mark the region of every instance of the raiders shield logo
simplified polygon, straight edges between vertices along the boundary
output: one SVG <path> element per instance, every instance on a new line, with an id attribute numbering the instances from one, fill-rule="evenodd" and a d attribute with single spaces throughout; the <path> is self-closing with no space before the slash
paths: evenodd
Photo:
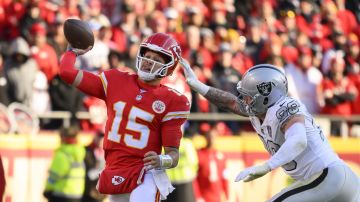
<path id="1" fill-rule="evenodd" d="M 262 82 L 261 84 L 257 85 L 258 92 L 262 95 L 264 96 L 268 96 L 271 92 L 272 89 L 271 82 Z"/>

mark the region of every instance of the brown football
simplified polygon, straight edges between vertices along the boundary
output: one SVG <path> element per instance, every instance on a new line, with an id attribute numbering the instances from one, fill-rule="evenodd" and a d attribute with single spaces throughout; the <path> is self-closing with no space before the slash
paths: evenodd
<path id="1" fill-rule="evenodd" d="M 64 23 L 64 33 L 65 37 L 69 43 L 70 43 L 73 48 L 83 49 L 87 49 L 89 47 L 94 45 L 94 36 L 92 31 L 88 23 L 81 20 L 75 19 L 67 19 Z"/>

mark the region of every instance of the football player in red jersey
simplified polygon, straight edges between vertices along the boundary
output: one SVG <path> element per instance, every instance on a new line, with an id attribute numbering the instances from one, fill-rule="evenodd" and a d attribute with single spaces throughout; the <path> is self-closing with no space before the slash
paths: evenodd
<path id="1" fill-rule="evenodd" d="M 106 165 L 105 169 L 101 172 L 98 184 L 99 193 L 108 194 L 111 202 L 154 202 L 166 197 L 173 189 L 163 169 L 173 168 L 177 165 L 179 156 L 178 148 L 182 134 L 181 127 L 189 114 L 190 104 L 187 98 L 173 89 L 160 84 L 161 79 L 171 74 L 177 66 L 181 52 L 179 45 L 171 36 L 163 33 L 156 33 L 141 42 L 136 61 L 137 74 L 130 74 L 113 69 L 97 74 L 75 69 L 74 64 L 77 56 L 85 53 L 89 50 L 70 48 L 63 56 L 60 63 L 60 75 L 63 80 L 87 94 L 104 100 L 107 106 L 107 119 L 105 131 L 104 145 Z M 161 155 L 162 147 L 165 153 Z"/>

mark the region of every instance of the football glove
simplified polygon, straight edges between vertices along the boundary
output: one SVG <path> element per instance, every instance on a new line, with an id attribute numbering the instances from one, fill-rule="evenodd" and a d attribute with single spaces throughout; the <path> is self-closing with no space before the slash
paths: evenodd
<path id="1" fill-rule="evenodd" d="M 180 60 L 180 64 L 182 65 L 186 79 L 186 81 L 192 89 L 201 94 L 201 95 L 205 95 L 208 91 L 210 87 L 206 85 L 199 81 L 197 77 L 192 69 L 190 65 L 187 61 L 182 58 Z"/>
<path id="2" fill-rule="evenodd" d="M 236 178 L 235 181 L 236 182 L 243 180 L 244 182 L 248 182 L 263 176 L 272 170 L 268 164 L 269 163 L 265 163 L 261 165 L 254 166 L 247 168 L 239 173 Z"/>
<path id="3" fill-rule="evenodd" d="M 190 85 L 198 81 L 198 79 L 191 67 L 190 65 L 185 59 L 181 58 L 180 61 L 180 63 L 183 67 L 184 72 L 186 79 L 187 83 Z"/>

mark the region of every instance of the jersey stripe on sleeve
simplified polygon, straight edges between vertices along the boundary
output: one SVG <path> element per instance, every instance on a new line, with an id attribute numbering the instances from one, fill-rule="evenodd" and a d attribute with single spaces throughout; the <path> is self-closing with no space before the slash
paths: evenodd
<path id="1" fill-rule="evenodd" d="M 106 96 L 107 94 L 107 87 L 108 83 L 106 79 L 106 77 L 103 71 L 100 75 L 100 77 L 104 90 Z"/>
<path id="2" fill-rule="evenodd" d="M 162 120 L 162 122 L 163 122 L 174 119 L 187 118 L 190 112 L 188 111 L 178 111 L 174 112 L 170 112 L 165 115 Z"/>

